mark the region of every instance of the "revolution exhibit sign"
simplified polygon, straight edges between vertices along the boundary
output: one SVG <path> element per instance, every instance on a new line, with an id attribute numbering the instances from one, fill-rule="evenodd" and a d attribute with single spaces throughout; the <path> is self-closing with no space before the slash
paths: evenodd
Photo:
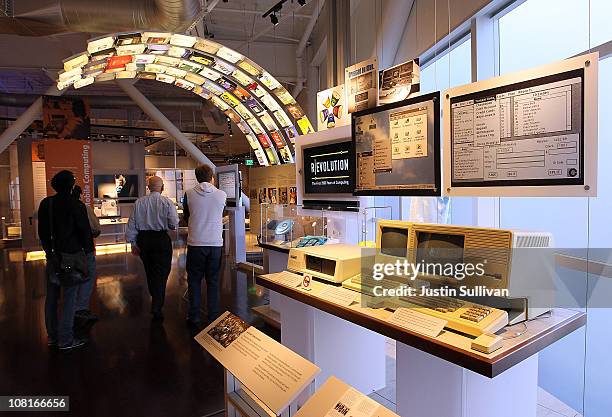
<path id="1" fill-rule="evenodd" d="M 354 174 L 354 163 L 352 155 L 352 146 L 351 141 L 331 144 L 307 148 L 303 150 L 305 193 L 310 194 L 325 194 L 352 193 L 354 186 L 353 182 Z"/>

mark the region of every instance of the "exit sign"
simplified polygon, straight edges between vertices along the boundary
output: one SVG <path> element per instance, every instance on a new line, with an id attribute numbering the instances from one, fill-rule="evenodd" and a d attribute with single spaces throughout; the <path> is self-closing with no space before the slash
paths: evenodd
<path id="1" fill-rule="evenodd" d="M 245 161 L 245 165 L 248 166 L 253 166 L 254 164 L 254 160 L 252 159 L 246 159 Z"/>

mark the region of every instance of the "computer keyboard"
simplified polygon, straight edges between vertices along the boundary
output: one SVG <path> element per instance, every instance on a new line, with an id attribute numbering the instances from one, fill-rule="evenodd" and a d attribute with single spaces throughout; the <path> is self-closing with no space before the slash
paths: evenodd
<path id="1" fill-rule="evenodd" d="M 413 308 L 422 313 L 432 316 L 440 318 L 447 321 L 446 328 L 477 337 L 484 333 L 494 333 L 505 327 L 508 323 L 508 314 L 506 311 L 458 299 L 445 297 L 408 296 L 393 300 L 388 303 L 387 307 L 404 308 Z"/>
<path id="2" fill-rule="evenodd" d="M 404 297 L 378 297 L 382 302 L 379 306 L 391 309 L 404 308 L 412 308 L 424 314 L 440 318 L 447 321 L 446 328 L 459 332 L 477 337 L 485 333 L 495 333 L 508 325 L 508 315 L 506 311 L 450 297 L 435 297 L 415 295 Z M 374 281 L 369 279 L 363 280 L 356 277 L 342 283 L 343 287 L 368 295 L 373 295 L 373 285 L 380 285 L 384 288 L 397 288 L 402 284 L 393 280 Z"/>

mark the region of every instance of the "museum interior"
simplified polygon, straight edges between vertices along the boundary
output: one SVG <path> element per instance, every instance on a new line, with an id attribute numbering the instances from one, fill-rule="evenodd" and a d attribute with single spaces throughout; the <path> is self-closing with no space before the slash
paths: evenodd
<path id="1" fill-rule="evenodd" d="M 242 417 L 608 417 L 612 415 L 612 331 L 612 147 L 612 0 L 0 0 L 0 255 L 0 415 Z"/>

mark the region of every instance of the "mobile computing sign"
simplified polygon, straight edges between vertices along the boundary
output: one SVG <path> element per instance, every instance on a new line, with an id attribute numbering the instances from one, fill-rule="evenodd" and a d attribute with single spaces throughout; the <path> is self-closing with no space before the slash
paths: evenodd
<path id="1" fill-rule="evenodd" d="M 597 196 L 597 99 L 598 53 L 591 53 L 544 66 L 446 90 L 444 94 L 444 194 L 450 196 Z"/>

